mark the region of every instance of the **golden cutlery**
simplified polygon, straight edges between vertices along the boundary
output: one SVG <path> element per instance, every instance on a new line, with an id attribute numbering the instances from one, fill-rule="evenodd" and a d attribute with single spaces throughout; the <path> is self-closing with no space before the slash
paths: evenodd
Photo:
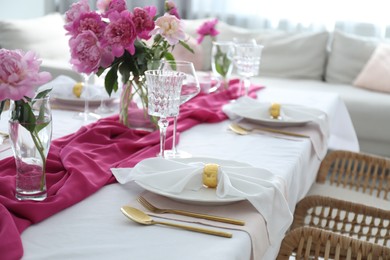
<path id="1" fill-rule="evenodd" d="M 246 223 L 243 221 L 225 217 L 216 216 L 199 213 L 188 211 L 173 209 L 164 209 L 158 208 L 153 205 L 144 198 L 144 197 L 140 196 L 137 201 L 147 209 L 153 212 L 158 214 L 169 213 L 175 214 L 192 217 L 205 219 L 220 222 L 243 226 Z"/>
<path id="2" fill-rule="evenodd" d="M 265 131 L 268 132 L 277 133 L 290 136 L 298 137 L 309 138 L 309 136 L 281 130 L 270 128 L 261 127 L 257 127 L 252 129 L 245 128 L 235 123 L 232 123 L 228 128 L 237 134 L 242 135 L 246 135 L 255 130 Z"/>
<path id="3" fill-rule="evenodd" d="M 170 226 L 187 230 L 197 232 L 213 235 L 218 236 L 230 238 L 232 237 L 232 234 L 230 233 L 216 230 L 203 228 L 192 226 L 179 224 L 170 222 L 160 221 L 153 220 L 150 216 L 146 214 L 142 211 L 132 207 L 128 206 L 123 206 L 121 209 L 122 213 L 127 217 L 132 220 L 140 224 L 147 225 L 153 225 L 157 224 Z"/>

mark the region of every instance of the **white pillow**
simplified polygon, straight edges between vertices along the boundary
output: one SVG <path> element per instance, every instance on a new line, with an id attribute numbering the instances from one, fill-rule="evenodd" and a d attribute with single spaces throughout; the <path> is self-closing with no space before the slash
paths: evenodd
<path id="1" fill-rule="evenodd" d="M 22 20 L 6 20 L 0 21 L 0 46 L 7 49 L 21 49 L 25 51 L 30 50 L 34 51 L 38 54 L 40 58 L 45 59 L 63 60 L 68 63 L 70 59 L 70 53 L 68 45 L 68 38 L 65 34 L 64 23 L 63 17 L 58 13 L 52 14 L 37 18 Z"/>
<path id="2" fill-rule="evenodd" d="M 371 90 L 390 93 L 390 44 L 380 44 L 376 49 L 371 57 L 367 63 L 357 77 L 353 83 L 354 86 L 357 86 L 362 88 L 366 88 Z"/>
<path id="3" fill-rule="evenodd" d="M 326 81 L 331 83 L 352 84 L 355 79 L 366 63 L 374 51 L 379 41 L 373 38 L 357 36 L 340 32 L 341 31 L 335 31 L 333 35 L 333 41 L 332 41 L 330 53 L 326 70 Z"/>
<path id="4" fill-rule="evenodd" d="M 324 70 L 327 56 L 326 47 L 328 42 L 329 34 L 328 32 L 307 33 L 283 33 L 277 32 L 272 34 L 268 33 L 260 34 L 256 37 L 256 41 L 260 44 L 264 45 L 261 62 L 259 75 L 264 76 L 287 78 L 295 78 L 306 79 L 323 80 Z"/>

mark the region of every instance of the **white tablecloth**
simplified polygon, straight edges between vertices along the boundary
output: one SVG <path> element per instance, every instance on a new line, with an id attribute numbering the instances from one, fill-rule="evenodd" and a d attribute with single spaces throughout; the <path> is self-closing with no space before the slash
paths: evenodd
<path id="1" fill-rule="evenodd" d="M 232 230 L 233 238 L 229 239 L 188 232 L 160 226 L 142 226 L 131 222 L 124 217 L 119 208 L 132 200 L 144 190 L 133 183 L 124 185 L 114 184 L 106 186 L 93 195 L 79 203 L 41 222 L 26 229 L 21 235 L 24 248 L 24 259 L 141 259 L 145 260 L 160 259 L 212 259 L 229 260 L 250 258 L 250 239 L 246 232 Z M 234 134 L 228 130 L 229 121 L 219 123 L 198 125 L 181 134 L 178 149 L 184 150 L 195 156 L 219 158 L 245 162 L 254 166 L 268 169 L 286 180 L 289 206 L 293 210 L 295 205 L 306 193 L 314 181 L 320 162 L 317 158 L 308 139 L 290 140 L 257 134 L 242 136 Z M 337 94 L 302 92 L 282 92 L 268 87 L 258 93 L 258 100 L 273 101 L 312 106 L 325 112 L 329 115 L 331 135 L 329 139 L 329 149 L 359 150 L 355 132 L 345 106 Z M 54 139 L 79 129 L 82 122 L 70 119 L 75 112 L 53 110 Z M 279 249 L 280 244 L 266 248 L 265 259 L 274 259 Z M 6 130 L 6 119 L 1 119 L 0 130 Z M 11 154 L 11 150 L 0 153 L 0 159 Z"/>

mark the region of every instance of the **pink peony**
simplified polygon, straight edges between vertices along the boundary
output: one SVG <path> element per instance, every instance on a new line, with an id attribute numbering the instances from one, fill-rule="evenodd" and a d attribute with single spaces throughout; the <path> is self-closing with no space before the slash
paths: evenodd
<path id="1" fill-rule="evenodd" d="M 216 30 L 215 27 L 218 22 L 218 19 L 213 19 L 215 20 L 207 21 L 201 25 L 201 26 L 197 31 L 197 32 L 199 35 L 199 37 L 197 39 L 198 44 L 199 44 L 203 41 L 204 37 L 205 36 L 209 35 L 212 37 L 213 37 L 219 34 L 219 31 Z"/>
<path id="2" fill-rule="evenodd" d="M 71 7 L 65 14 L 65 20 L 67 24 L 64 26 L 66 30 L 70 31 L 69 30 L 69 25 L 74 21 L 79 18 L 82 13 L 90 12 L 91 11 L 88 3 L 88 0 L 80 0 L 80 2 L 75 3 L 71 5 Z"/>
<path id="3" fill-rule="evenodd" d="M 96 5 L 98 9 L 101 13 L 105 13 L 108 10 L 110 2 L 112 1 L 110 0 L 98 0 L 96 4 Z"/>
<path id="4" fill-rule="evenodd" d="M 105 49 L 101 45 L 97 37 L 93 32 L 88 30 L 80 34 L 76 37 L 71 38 L 69 42 L 71 49 L 71 62 L 76 70 L 81 73 L 89 74 L 93 72 L 97 72 L 100 66 L 108 66 L 115 58 Z"/>
<path id="5" fill-rule="evenodd" d="M 79 17 L 72 22 L 67 28 L 69 32 L 70 35 L 75 36 L 76 36 L 81 33 L 88 30 L 92 31 L 100 40 L 103 36 L 106 25 L 106 23 L 102 21 L 102 17 L 98 14 L 95 12 L 87 12 L 85 13 L 81 13 Z"/>
<path id="6" fill-rule="evenodd" d="M 156 24 L 156 28 L 151 32 L 151 35 L 160 34 L 167 40 L 170 45 L 174 45 L 178 43 L 180 40 L 184 40 L 185 38 L 185 34 L 183 30 L 182 22 L 176 17 L 172 15 L 166 13 L 164 16 L 158 18 L 155 23 Z"/>
<path id="7" fill-rule="evenodd" d="M 12 50 L 0 49 L 0 101 L 8 99 L 17 100 L 23 99 L 25 97 L 34 98 L 36 88 L 43 84 L 48 82 L 51 78 L 50 72 L 39 72 L 41 62 L 36 55 L 36 54 L 31 51 L 24 53 L 20 50 Z"/>
<path id="8" fill-rule="evenodd" d="M 110 21 L 109 25 L 107 26 L 105 31 L 104 36 L 107 41 L 107 44 L 112 48 L 112 52 L 115 57 L 119 57 L 123 55 L 126 49 L 132 56 L 135 52 L 134 42 L 136 39 L 137 35 L 136 31 L 135 26 L 132 19 L 132 15 L 129 11 L 125 10 L 120 13 L 116 12 L 111 13 L 109 17 Z"/>
<path id="9" fill-rule="evenodd" d="M 177 8 L 174 2 L 170 1 L 166 1 L 165 4 L 165 8 L 170 15 L 173 15 L 179 19 L 180 19 L 180 16 L 177 10 Z"/>
<path id="10" fill-rule="evenodd" d="M 149 33 L 153 30 L 155 26 L 154 21 L 153 19 L 156 14 L 156 7 L 152 6 L 148 6 L 150 7 L 141 8 L 137 7 L 133 10 L 133 21 L 135 28 L 137 34 L 139 38 L 147 40 L 151 37 Z"/>
<path id="11" fill-rule="evenodd" d="M 105 11 L 102 14 L 103 17 L 109 17 L 111 13 L 116 12 L 120 13 L 123 11 L 127 10 L 126 1 L 124 0 L 109 0 L 108 2 L 108 6 L 105 7 Z"/>

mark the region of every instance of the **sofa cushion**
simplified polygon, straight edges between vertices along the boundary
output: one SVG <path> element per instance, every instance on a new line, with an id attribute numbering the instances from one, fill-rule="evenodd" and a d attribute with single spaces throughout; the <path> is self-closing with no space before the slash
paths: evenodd
<path id="1" fill-rule="evenodd" d="M 191 47 L 194 52 L 193 53 L 187 50 L 186 48 L 179 44 L 175 46 L 172 52 L 176 60 L 192 61 L 196 70 L 203 70 L 204 62 L 204 58 L 202 45 L 198 44 L 196 40 L 196 39 L 191 36 L 188 36 L 186 40 L 186 44 L 187 43 L 189 47 Z"/>
<path id="2" fill-rule="evenodd" d="M 378 43 L 377 39 L 347 34 L 336 30 L 333 34 L 333 38 L 326 70 L 326 74 L 325 78 L 327 82 L 331 83 L 352 84 L 371 56 L 375 49 Z"/>
<path id="3" fill-rule="evenodd" d="M 353 83 L 353 85 L 364 88 L 370 89 L 375 91 L 386 92 L 390 93 L 390 44 L 380 44 L 376 49 L 371 57 L 367 63 L 357 77 Z"/>
<path id="4" fill-rule="evenodd" d="M 63 27 L 64 23 L 63 17 L 57 13 L 52 14 L 37 18 L 22 20 L 4 20 L 0 21 L 0 46 L 7 49 L 21 49 L 25 51 L 30 50 L 34 51 L 43 59 L 51 59 L 69 61 L 70 59 L 70 53 L 68 45 L 68 38 L 65 34 L 66 32 Z"/>
<path id="5" fill-rule="evenodd" d="M 326 47 L 328 42 L 329 34 L 328 32 L 307 33 L 280 33 L 279 32 L 272 34 L 267 33 L 263 34 L 260 34 L 255 38 L 258 43 L 264 45 L 261 62 L 260 75 L 268 76 L 272 77 L 291 78 L 308 79 L 323 80 L 324 70 L 327 56 Z"/>

